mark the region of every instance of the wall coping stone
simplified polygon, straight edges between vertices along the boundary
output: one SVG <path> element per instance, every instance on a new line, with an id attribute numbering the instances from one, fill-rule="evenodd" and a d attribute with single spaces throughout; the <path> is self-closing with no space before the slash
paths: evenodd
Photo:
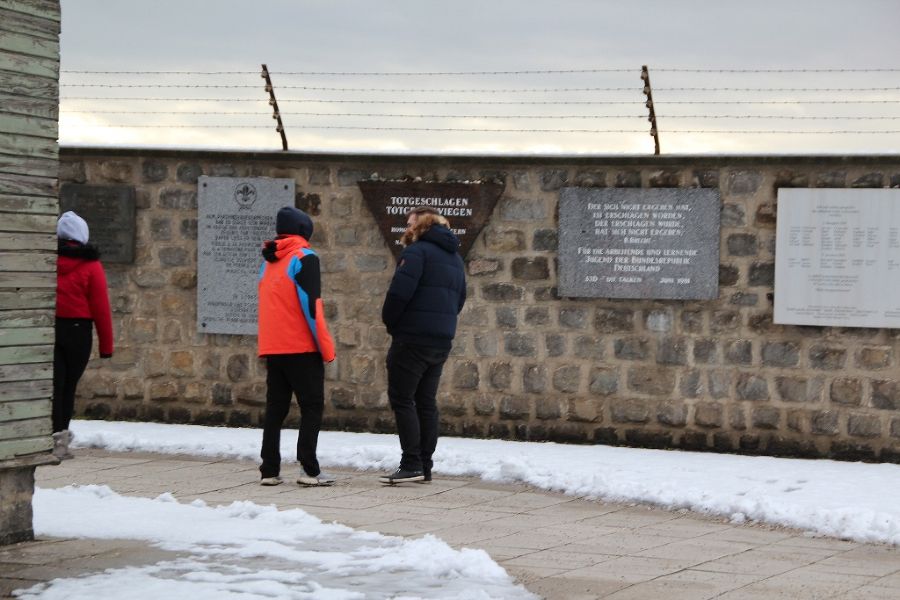
<path id="1" fill-rule="evenodd" d="M 272 161 L 353 162 L 405 163 L 413 161 L 421 164 L 444 163 L 460 164 L 585 165 L 600 163 L 615 166 L 645 165 L 650 166 L 677 166 L 700 168 L 705 166 L 786 165 L 849 165 L 858 166 L 873 165 L 900 160 L 900 153 L 873 155 L 866 154 L 776 155 L 753 154 L 745 155 L 712 154 L 630 155 L 579 154 L 575 155 L 493 155 L 443 154 L 308 152 L 302 151 L 228 150 L 100 147 L 80 146 L 59 146 L 60 159 L 82 156 L 119 158 L 130 157 L 188 159 L 230 159 Z"/>

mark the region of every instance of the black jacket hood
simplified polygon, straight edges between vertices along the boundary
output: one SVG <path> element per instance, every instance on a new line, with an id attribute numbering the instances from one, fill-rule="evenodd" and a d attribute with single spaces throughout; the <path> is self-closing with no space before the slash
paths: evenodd
<path id="1" fill-rule="evenodd" d="M 434 244 L 446 251 L 452 253 L 458 252 L 460 244 L 459 238 L 443 225 L 435 224 L 420 236 L 419 240 L 429 242 Z"/>

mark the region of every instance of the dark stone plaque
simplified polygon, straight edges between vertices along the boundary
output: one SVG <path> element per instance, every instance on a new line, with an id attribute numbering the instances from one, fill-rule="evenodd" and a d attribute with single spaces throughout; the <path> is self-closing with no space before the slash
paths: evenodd
<path id="1" fill-rule="evenodd" d="M 106 263 L 133 263 L 135 250 L 135 187 L 126 185 L 90 185 L 66 183 L 61 186 L 60 195 L 60 213 L 72 210 L 87 221 L 89 228 L 89 242 L 100 250 L 102 261 Z"/>
<path id="2" fill-rule="evenodd" d="M 560 192 L 559 215 L 559 292 L 561 296 L 584 297 L 675 299 L 714 299 L 718 297 L 719 231 L 720 204 L 718 190 L 670 188 L 648 189 L 615 189 L 565 188 Z"/>
<path id="3" fill-rule="evenodd" d="M 423 205 L 432 206 L 448 219 L 452 230 L 460 239 L 460 256 L 465 257 L 493 210 L 504 188 L 501 183 L 485 182 L 461 183 L 453 182 L 379 181 L 358 181 L 366 204 L 372 213 L 384 237 L 395 256 L 399 258 L 402 248 L 400 240 L 406 228 L 406 215 L 410 209 Z"/>

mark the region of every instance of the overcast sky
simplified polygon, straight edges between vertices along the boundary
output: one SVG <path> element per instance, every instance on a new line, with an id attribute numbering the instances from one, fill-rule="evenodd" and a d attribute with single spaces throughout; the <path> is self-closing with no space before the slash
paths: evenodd
<path id="1" fill-rule="evenodd" d="M 900 3 L 893 0 L 692 1 L 466 0 L 315 1 L 157 0 L 142 3 L 113 0 L 62 0 L 61 143 L 66 144 L 281 149 L 258 71 L 262 62 L 271 70 L 291 150 L 317 150 L 633 154 L 654 152 L 639 78 L 641 65 L 649 65 L 663 153 L 825 153 L 898 152 L 900 134 L 795 134 L 679 133 L 675 131 L 789 130 L 793 131 L 900 130 Z M 489 71 L 565 71 L 626 68 L 628 72 L 528 73 L 501 75 L 287 75 L 299 72 L 451 73 Z M 870 73 L 761 73 L 679 72 L 671 69 L 897 69 Z M 346 128 L 508 129 L 582 129 L 590 132 L 508 132 L 375 130 Z M 109 75 L 72 73 L 67 71 L 145 71 L 244 72 L 219 75 Z M 72 99 L 76 97 L 190 98 L 178 101 Z M 687 101 L 764 101 L 778 104 L 675 104 Z M 220 88 L 170 88 L 162 85 L 249 86 Z M 156 86 L 150 87 L 72 87 L 85 84 Z M 200 125 L 252 125 L 256 128 L 204 128 Z M 353 88 L 349 91 L 304 89 L 300 86 Z M 673 90 L 681 88 L 752 88 L 748 90 Z M 164 114 L 111 114 L 98 111 L 151 112 Z M 768 88 L 801 88 L 805 91 L 755 91 Z M 152 125 L 147 127 L 112 128 L 108 125 Z M 191 114 L 187 113 L 239 112 L 252 114 Z M 836 91 L 812 91 L 808 88 L 843 88 Z M 575 91 L 571 88 L 627 88 Z"/>

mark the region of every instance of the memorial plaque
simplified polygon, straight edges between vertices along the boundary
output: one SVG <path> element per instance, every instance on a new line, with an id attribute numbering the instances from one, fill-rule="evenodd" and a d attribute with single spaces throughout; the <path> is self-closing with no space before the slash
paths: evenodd
<path id="1" fill-rule="evenodd" d="M 105 263 L 118 263 L 129 264 L 134 262 L 135 246 L 135 187 L 126 185 L 91 185 L 66 183 L 61 186 L 60 195 L 60 213 L 73 210 L 89 224 L 89 243 L 97 247 L 101 253 L 101 260 Z"/>
<path id="2" fill-rule="evenodd" d="M 263 260 L 261 253 L 263 241 L 275 238 L 275 215 L 282 206 L 295 206 L 295 181 L 290 179 L 207 177 L 202 175 L 198 181 L 198 331 L 208 333 L 241 334 L 255 335 L 257 331 L 257 286 L 259 270 Z"/>
<path id="3" fill-rule="evenodd" d="M 395 257 L 399 257 L 403 248 L 399 241 L 406 228 L 406 216 L 409 210 L 421 205 L 433 206 L 449 220 L 453 232 L 460 240 L 459 254 L 464 258 L 491 214 L 504 188 L 502 184 L 490 182 L 457 183 L 453 182 L 375 181 L 358 181 L 365 201 Z"/>
<path id="4" fill-rule="evenodd" d="M 716 299 L 718 294 L 720 202 L 717 190 L 672 188 L 634 189 L 563 188 L 559 195 L 559 295 L 566 297 L 644 298 L 660 299 Z"/>
<path id="5" fill-rule="evenodd" d="M 900 189 L 779 189 L 778 195 L 776 246 L 774 322 L 780 324 L 855 327 L 900 328 Z"/>

